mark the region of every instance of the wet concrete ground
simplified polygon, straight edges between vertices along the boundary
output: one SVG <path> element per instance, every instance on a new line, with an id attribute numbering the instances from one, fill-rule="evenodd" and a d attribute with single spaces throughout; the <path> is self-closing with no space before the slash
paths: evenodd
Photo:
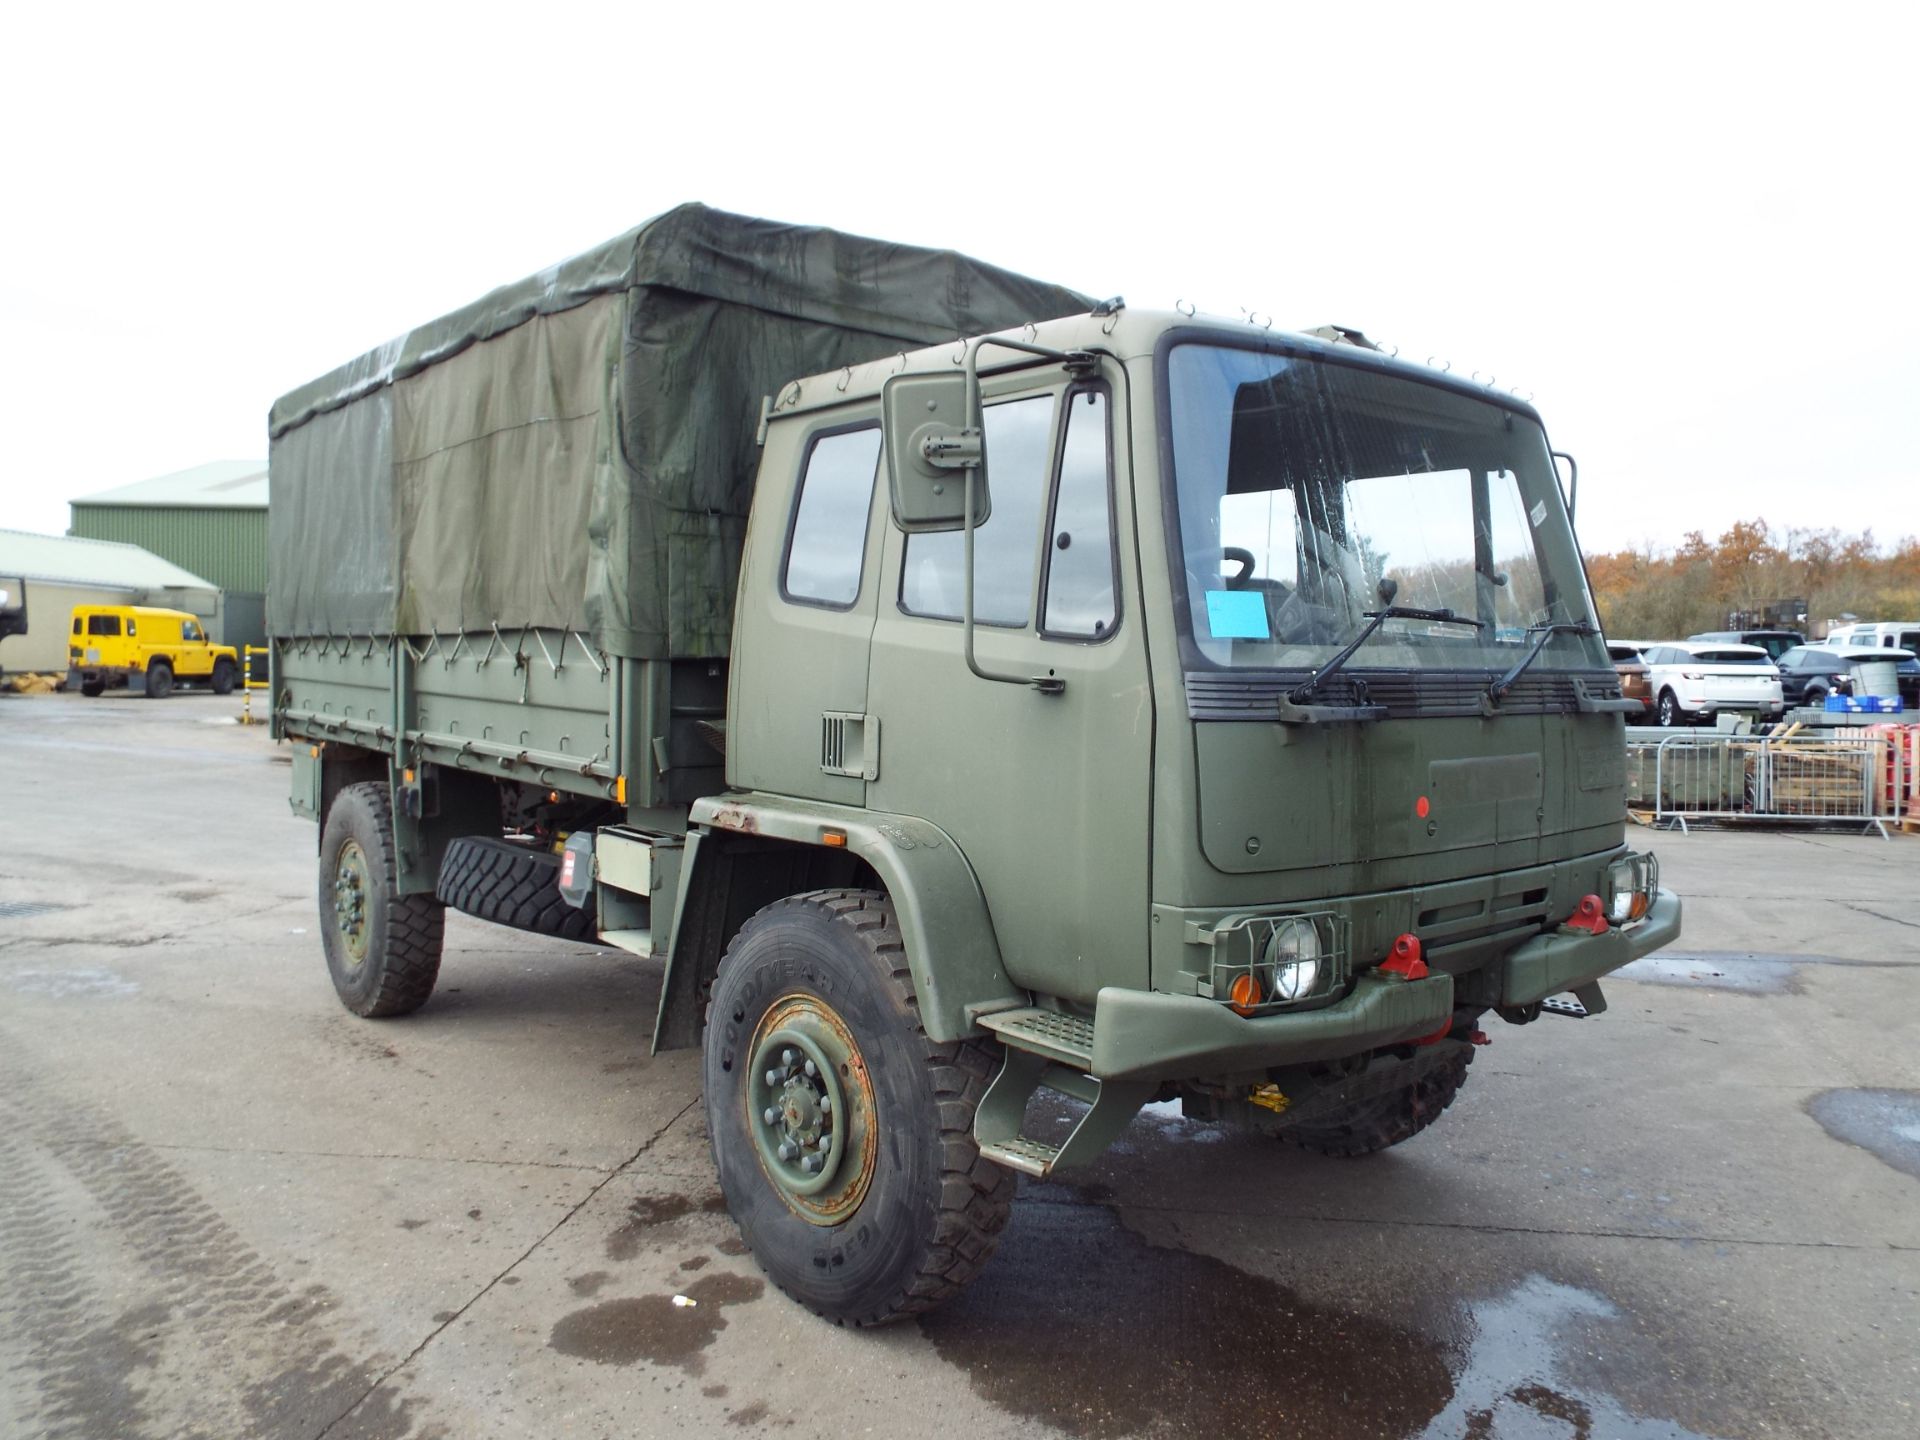
<path id="1" fill-rule="evenodd" d="M 1681 952 L 1609 985 L 1606 1017 L 1491 1029 L 1459 1102 L 1428 1134 L 1370 1162 L 1321 1161 L 1154 1111 L 1072 1183 L 1026 1186 L 996 1262 L 958 1302 L 920 1322 L 866 1335 L 823 1325 L 764 1284 L 717 1204 L 691 1056 L 644 1053 L 658 967 L 453 919 L 440 992 L 417 1017 L 375 1025 L 338 1008 L 320 962 L 313 904 L 313 830 L 285 814 L 286 771 L 261 733 L 232 726 L 233 702 L 186 694 L 166 700 L 0 697 L 0 1436 L 1006 1435 L 1434 1437 L 1906 1437 L 1920 1432 L 1920 905 L 1917 842 L 1791 832 L 1650 836 L 1690 912 Z"/>

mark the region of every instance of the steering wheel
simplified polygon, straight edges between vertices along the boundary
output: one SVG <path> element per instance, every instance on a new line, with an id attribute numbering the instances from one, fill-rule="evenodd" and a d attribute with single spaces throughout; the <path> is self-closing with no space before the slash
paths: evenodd
<path id="1" fill-rule="evenodd" d="M 1226 589 L 1235 590 L 1245 588 L 1252 576 L 1256 565 L 1255 556 L 1250 550 L 1235 546 L 1222 546 L 1222 560 L 1234 562 L 1241 567 L 1238 573 L 1225 578 Z"/>

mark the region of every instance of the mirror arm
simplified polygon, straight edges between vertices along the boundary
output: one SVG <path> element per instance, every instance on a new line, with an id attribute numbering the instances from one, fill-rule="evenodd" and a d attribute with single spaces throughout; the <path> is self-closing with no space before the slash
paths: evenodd
<path id="1" fill-rule="evenodd" d="M 1043 694 L 1056 695 L 1064 693 L 1065 681 L 1055 676 L 1027 676 L 989 671 L 978 663 L 975 653 L 975 498 L 979 451 L 964 465 L 963 648 L 967 668 L 977 677 L 994 682 L 1030 686 Z M 1061 361 L 1071 372 L 1082 373 L 1098 365 L 1094 357 L 1086 352 L 1064 352 L 992 336 L 978 337 L 968 346 L 965 364 L 965 414 L 969 421 L 980 415 L 984 434 L 978 364 L 979 351 L 987 345 L 994 345 Z"/>

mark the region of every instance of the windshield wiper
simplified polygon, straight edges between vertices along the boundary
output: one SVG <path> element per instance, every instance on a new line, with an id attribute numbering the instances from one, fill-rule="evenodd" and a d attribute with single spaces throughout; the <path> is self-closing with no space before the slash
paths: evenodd
<path id="1" fill-rule="evenodd" d="M 1482 712 L 1490 715 L 1525 671 L 1533 664 L 1549 641 L 1557 634 L 1589 636 L 1601 633 L 1597 627 L 1585 622 L 1552 622 L 1528 627 L 1528 633 L 1537 633 L 1538 637 L 1527 654 L 1502 675 L 1488 686 L 1482 697 Z"/>
<path id="2" fill-rule="evenodd" d="M 1375 720 L 1386 716 L 1385 706 L 1326 707 L 1309 705 L 1313 695 L 1330 677 L 1339 672 L 1388 619 L 1408 619 L 1485 629 L 1485 622 L 1458 615 L 1452 609 L 1426 609 L 1389 604 L 1377 612 L 1363 612 L 1368 621 L 1361 631 L 1326 664 L 1315 671 L 1311 677 L 1282 698 L 1279 705 L 1279 717 L 1283 723 L 1310 723 L 1323 720 Z"/>

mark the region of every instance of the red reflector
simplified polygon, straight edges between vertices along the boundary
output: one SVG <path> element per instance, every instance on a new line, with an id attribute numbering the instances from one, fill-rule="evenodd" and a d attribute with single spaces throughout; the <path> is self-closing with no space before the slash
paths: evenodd
<path id="1" fill-rule="evenodd" d="M 1423 795 L 1418 798 L 1415 803 L 1415 812 L 1417 817 L 1423 819 L 1428 817 L 1430 810 L 1430 805 L 1428 797 Z"/>
<path id="2" fill-rule="evenodd" d="M 1411 1042 L 1414 1046 L 1426 1046 L 1435 1044 L 1448 1038 L 1453 1028 L 1453 1022 L 1450 1018 L 1434 1033 L 1425 1037 Z"/>
<path id="3" fill-rule="evenodd" d="M 574 881 L 575 863 L 577 851 L 569 850 L 564 853 L 560 882 L 562 888 L 571 886 Z"/>
<path id="4" fill-rule="evenodd" d="M 1379 969 L 1400 975 L 1409 980 L 1427 978 L 1429 971 L 1421 956 L 1421 945 L 1417 936 L 1409 932 L 1397 937 L 1393 943 L 1388 958 L 1380 964 Z"/>
<path id="5" fill-rule="evenodd" d="M 1566 928 L 1579 929 L 1595 935 L 1606 934 L 1608 924 L 1602 903 L 1597 895 L 1589 894 L 1581 899 L 1574 913 L 1565 923 Z"/>
<path id="6" fill-rule="evenodd" d="M 1470 1032 L 1468 1039 L 1474 1046 L 1486 1046 L 1491 1044 L 1491 1038 L 1485 1031 L 1477 1028 Z"/>

